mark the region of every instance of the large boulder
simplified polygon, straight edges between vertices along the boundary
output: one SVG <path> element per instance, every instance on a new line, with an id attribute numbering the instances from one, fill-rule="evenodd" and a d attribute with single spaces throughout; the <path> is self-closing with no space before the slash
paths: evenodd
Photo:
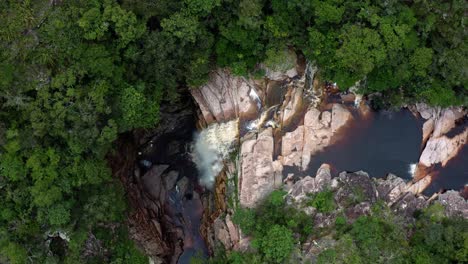
<path id="1" fill-rule="evenodd" d="M 207 124 L 225 122 L 240 117 L 248 119 L 252 119 L 257 116 L 261 106 L 260 89 L 256 89 L 254 82 L 241 77 L 233 76 L 226 70 L 221 69 L 212 73 L 207 84 L 191 90 L 192 95 L 198 105 Z"/>

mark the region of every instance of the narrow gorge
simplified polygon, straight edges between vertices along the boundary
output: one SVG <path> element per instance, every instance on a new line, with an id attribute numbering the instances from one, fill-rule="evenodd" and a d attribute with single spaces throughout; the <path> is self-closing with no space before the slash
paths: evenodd
<path id="1" fill-rule="evenodd" d="M 408 217 L 437 200 L 445 205 L 447 214 L 468 217 L 465 185 L 468 179 L 467 168 L 466 143 L 468 132 L 466 108 L 433 108 L 421 103 L 391 110 L 373 110 L 371 106 L 378 94 L 363 97 L 356 93 L 358 86 L 341 93 L 334 84 L 322 84 L 316 74 L 317 68 L 299 57 L 296 67 L 283 72 L 275 72 L 267 68 L 265 77 L 254 79 L 233 76 L 226 69 L 212 72 L 210 81 L 205 85 L 195 88 L 176 105 L 162 109 L 163 122 L 155 131 L 141 131 L 133 134 L 136 164 L 129 164 L 130 178 L 122 176 L 131 201 L 137 209 L 130 218 L 133 237 L 157 263 L 188 263 L 193 256 L 209 257 L 220 244 L 227 250 L 246 250 L 250 247 L 249 237 L 242 234 L 231 218 L 235 207 L 255 208 L 275 189 L 286 190 L 289 203 L 297 204 L 311 193 L 334 189 L 335 199 L 349 220 L 368 214 L 372 205 L 381 199 L 397 213 Z M 330 226 L 337 214 L 326 216 L 309 207 L 304 209 L 318 227 Z M 309 241 L 302 245 L 304 256 L 318 254 Z M 357 188 L 361 192 L 358 204 L 349 205 L 348 201 Z"/>

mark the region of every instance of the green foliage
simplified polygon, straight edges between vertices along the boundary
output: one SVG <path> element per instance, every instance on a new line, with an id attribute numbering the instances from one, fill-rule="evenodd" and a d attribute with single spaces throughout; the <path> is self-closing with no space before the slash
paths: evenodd
<path id="1" fill-rule="evenodd" d="M 266 261 L 277 263 L 282 263 L 290 254 L 294 246 L 294 242 L 293 235 L 290 229 L 286 227 L 278 225 L 274 225 L 265 235 L 265 236 L 259 239 L 259 250 L 264 253 Z"/>
<path id="2" fill-rule="evenodd" d="M 25 259 L 35 263 L 55 262 L 58 256 L 48 256 L 43 241 L 44 234 L 53 229 L 67 229 L 72 240 L 68 243 L 68 263 L 83 263 L 80 254 L 87 234 L 100 225 L 115 224 L 123 221 L 126 208 L 122 188 L 113 180 L 105 158 L 119 134 L 133 129 L 154 127 L 159 121 L 159 106 L 177 101 L 180 92 L 203 84 L 214 67 L 228 67 L 235 74 L 247 76 L 262 62 L 279 71 L 294 66 L 292 49 L 318 64 L 321 78 L 336 82 L 344 90 L 358 80 L 364 80 L 362 89 L 364 93 L 382 92 L 393 105 L 418 99 L 439 106 L 467 105 L 468 81 L 466 69 L 468 54 L 465 30 L 465 2 L 458 0 L 441 4 L 435 1 L 411 1 L 273 0 L 182 0 L 178 1 L 122 0 L 27 1 L 5 0 L 0 2 L 0 135 L 0 262 L 23 263 Z M 281 193 L 275 193 L 256 211 L 238 211 L 238 221 L 248 233 L 258 238 L 266 236 L 273 226 L 289 229 L 302 240 L 313 230 L 305 214 L 284 205 Z M 415 247 L 421 254 L 411 254 L 419 261 L 434 260 L 434 254 L 451 254 L 449 258 L 463 261 L 459 236 L 450 232 L 449 224 L 437 219 L 432 235 L 441 238 L 450 248 L 442 252 Z M 371 229 L 396 241 L 393 245 L 401 246 L 396 229 L 384 222 L 366 218 Z M 363 227 L 357 224 L 348 230 L 357 249 L 376 237 L 358 235 Z M 325 193 L 314 198 L 312 204 L 324 213 L 334 209 L 332 199 Z M 116 252 L 116 262 L 141 261 Z M 259 255 L 249 257 L 252 261 L 267 258 L 263 250 Z M 231 255 L 232 261 L 243 262 L 244 256 Z M 133 252 L 129 245 L 118 239 L 125 250 Z M 279 259 L 282 253 L 271 253 L 272 259 Z M 431 244 L 430 238 L 415 240 Z M 376 250 L 381 250 L 381 244 L 375 243 Z"/>
<path id="3" fill-rule="evenodd" d="M 329 190 L 325 190 L 320 192 L 313 195 L 312 194 L 311 200 L 308 201 L 307 204 L 309 206 L 315 207 L 319 212 L 326 213 L 332 212 L 336 207 L 336 204 L 334 200 L 334 195 L 333 191 Z"/>
<path id="4" fill-rule="evenodd" d="M 266 53 L 265 65 L 269 68 L 275 71 L 285 71 L 295 67 L 296 63 L 294 51 L 286 49 L 287 48 L 272 47 L 267 50 Z"/>
<path id="5" fill-rule="evenodd" d="M 257 209 L 241 208 L 237 208 L 232 219 L 234 223 L 238 224 L 243 232 L 254 237 L 253 244 L 257 247 L 259 256 L 264 262 L 271 263 L 280 263 L 288 258 L 291 253 L 295 243 L 294 234 L 301 236 L 299 240 L 304 241 L 312 232 L 312 220 L 305 213 L 294 208 L 287 206 L 284 199 L 285 191 L 274 190 Z M 245 263 L 246 258 L 234 255 L 232 259 L 227 263 Z"/>

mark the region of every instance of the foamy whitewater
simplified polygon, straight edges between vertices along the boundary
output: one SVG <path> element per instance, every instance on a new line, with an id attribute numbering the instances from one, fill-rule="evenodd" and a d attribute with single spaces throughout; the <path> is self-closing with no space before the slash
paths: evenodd
<path id="1" fill-rule="evenodd" d="M 195 135 L 195 139 L 192 148 L 192 159 L 197 166 L 199 173 L 199 180 L 201 185 L 211 189 L 215 183 L 215 178 L 221 171 L 223 167 L 223 161 L 229 158 L 230 153 L 233 151 L 238 134 L 238 120 L 234 120 L 226 123 L 213 124 Z"/>
<path id="2" fill-rule="evenodd" d="M 415 163 L 411 164 L 409 166 L 409 173 L 410 173 L 413 178 L 416 171 L 417 165 L 416 163 Z"/>

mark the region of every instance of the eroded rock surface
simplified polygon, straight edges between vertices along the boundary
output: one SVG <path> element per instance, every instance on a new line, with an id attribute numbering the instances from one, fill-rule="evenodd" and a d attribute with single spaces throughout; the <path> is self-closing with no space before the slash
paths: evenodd
<path id="1" fill-rule="evenodd" d="M 252 80 L 248 80 L 242 77 L 233 76 L 226 70 L 219 69 L 211 74 L 209 82 L 201 87 L 190 90 L 192 95 L 198 105 L 203 117 L 207 124 L 217 122 L 219 123 L 229 121 L 239 117 L 246 118 L 255 118 L 258 114 L 259 108 L 259 104 L 262 100 L 260 91 Z"/>
<path id="2" fill-rule="evenodd" d="M 246 140 L 242 143 L 240 156 L 241 160 L 241 173 L 239 178 L 240 194 L 240 205 L 247 207 L 253 207 L 273 190 L 275 185 L 276 174 L 281 174 L 281 171 L 275 171 L 275 169 L 280 169 L 280 167 L 273 164 L 273 159 L 274 143 L 273 139 L 272 128 L 267 128 L 256 137 L 258 138 Z"/>
<path id="3" fill-rule="evenodd" d="M 286 133 L 282 139 L 282 151 L 281 153 L 283 165 L 290 166 L 298 166 L 304 170 L 308 167 L 311 157 L 316 153 L 321 151 L 331 143 L 334 135 L 338 132 L 338 130 L 348 124 L 352 118 L 350 111 L 341 105 L 337 104 L 334 104 L 331 111 L 325 111 L 321 112 L 315 108 L 311 108 L 305 113 L 303 125 L 298 126 L 294 131 Z"/>
<path id="4" fill-rule="evenodd" d="M 427 119 L 423 126 L 423 143 L 425 146 L 419 159 L 420 164 L 429 167 L 440 162 L 444 167 L 449 160 L 456 156 L 463 146 L 467 143 L 468 137 L 468 127 L 466 127 L 451 137 L 447 135 L 456 125 L 457 120 L 463 118 L 468 114 L 466 109 L 459 107 L 452 107 L 443 109 L 436 107 L 431 107 L 421 103 L 416 105 L 416 109 L 424 119 Z"/>

